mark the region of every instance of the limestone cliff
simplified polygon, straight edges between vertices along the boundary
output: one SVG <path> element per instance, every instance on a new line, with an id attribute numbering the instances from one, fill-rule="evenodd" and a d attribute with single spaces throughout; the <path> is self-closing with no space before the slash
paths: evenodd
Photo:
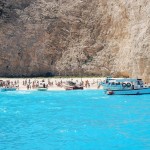
<path id="1" fill-rule="evenodd" d="M 51 73 L 55 75 L 96 75 L 105 76 L 109 75 L 138 77 L 150 82 L 150 0 L 113 0 L 109 1 L 103 0 L 34 0 L 0 0 L 0 76 L 31 76 L 48 75 Z"/>

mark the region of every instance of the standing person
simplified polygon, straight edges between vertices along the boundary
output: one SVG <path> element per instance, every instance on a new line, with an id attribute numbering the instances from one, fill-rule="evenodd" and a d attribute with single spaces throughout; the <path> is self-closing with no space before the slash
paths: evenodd
<path id="1" fill-rule="evenodd" d="M 27 78 L 25 81 L 25 87 L 27 84 Z"/>
<path id="2" fill-rule="evenodd" d="M 86 88 L 91 86 L 90 85 L 90 84 L 88 80 L 85 81 L 85 86 Z"/>
<path id="3" fill-rule="evenodd" d="M 33 90 L 35 88 L 35 84 L 33 80 L 32 87 Z"/>
<path id="4" fill-rule="evenodd" d="M 82 80 L 80 83 L 80 86 L 83 86 L 84 84 L 84 82 Z"/>
<path id="5" fill-rule="evenodd" d="M 29 85 L 30 83 L 30 78 L 29 80 Z"/>
<path id="6" fill-rule="evenodd" d="M 27 84 L 27 90 L 29 90 L 29 84 Z"/>
<path id="7" fill-rule="evenodd" d="M 88 80 L 87 79 L 88 83 L 88 87 L 90 87 L 90 84 Z"/>
<path id="8" fill-rule="evenodd" d="M 85 87 L 87 88 L 89 85 L 89 81 L 87 79 L 85 82 Z"/>
<path id="9" fill-rule="evenodd" d="M 29 85 L 29 89 L 31 89 L 31 82 Z"/>

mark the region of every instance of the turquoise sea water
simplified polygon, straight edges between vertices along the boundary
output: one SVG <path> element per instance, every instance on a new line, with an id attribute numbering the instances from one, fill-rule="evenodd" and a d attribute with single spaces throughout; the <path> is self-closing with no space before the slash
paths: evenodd
<path id="1" fill-rule="evenodd" d="M 112 96 L 104 95 L 102 91 L 98 90 L 84 90 L 82 91 L 60 91 L 38 92 L 23 91 L 9 92 L 0 92 L 0 150 L 150 150 L 150 95 L 128 96 Z"/>

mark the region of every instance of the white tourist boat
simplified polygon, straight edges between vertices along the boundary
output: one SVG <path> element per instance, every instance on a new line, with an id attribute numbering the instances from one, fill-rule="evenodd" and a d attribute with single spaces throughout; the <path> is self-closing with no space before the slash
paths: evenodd
<path id="1" fill-rule="evenodd" d="M 107 78 L 107 79 L 100 83 L 103 87 L 104 90 L 106 94 L 111 95 L 135 95 L 146 94 L 150 94 L 150 87 L 145 85 L 144 84 L 142 80 L 143 79 L 139 79 L 125 78 Z"/>

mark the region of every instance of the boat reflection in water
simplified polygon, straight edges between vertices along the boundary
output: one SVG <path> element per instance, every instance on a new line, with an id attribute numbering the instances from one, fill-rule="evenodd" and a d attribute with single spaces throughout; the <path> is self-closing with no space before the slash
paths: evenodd
<path id="1" fill-rule="evenodd" d="M 103 88 L 106 94 L 111 95 L 135 95 L 146 94 L 150 94 L 150 87 L 144 84 L 144 81 L 143 83 L 142 79 L 125 78 L 108 78 L 99 84 L 102 86 L 103 86 Z"/>

